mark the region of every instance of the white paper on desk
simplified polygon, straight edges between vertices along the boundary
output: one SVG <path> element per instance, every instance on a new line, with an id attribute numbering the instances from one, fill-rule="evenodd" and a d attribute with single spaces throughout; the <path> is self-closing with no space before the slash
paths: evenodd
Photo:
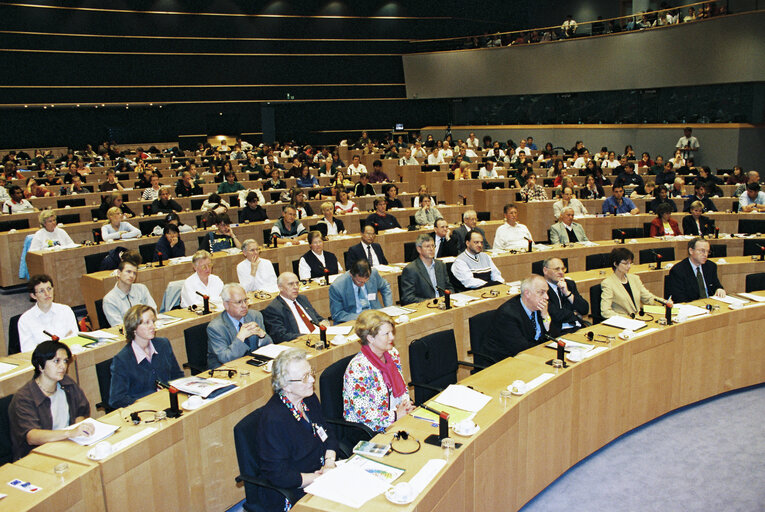
<path id="1" fill-rule="evenodd" d="M 451 384 L 435 398 L 435 401 L 444 405 L 472 412 L 477 412 L 483 408 L 491 399 L 491 397 L 469 388 L 465 386 L 455 384 Z"/>
<path id="2" fill-rule="evenodd" d="M 92 337 L 96 338 L 100 340 L 102 339 L 111 340 L 116 340 L 120 338 L 120 336 L 103 330 L 94 330 L 96 331 L 80 332 L 79 335 L 84 335 L 87 337 Z"/>
<path id="3" fill-rule="evenodd" d="M 709 314 L 709 311 L 704 308 L 700 307 L 690 304 L 676 304 L 674 307 L 678 309 L 678 316 L 684 316 L 687 318 L 689 318 L 702 315 Z"/>
<path id="4" fill-rule="evenodd" d="M 311 281 L 318 284 L 323 285 L 325 281 L 325 277 L 318 277 L 316 278 L 312 278 Z M 341 274 L 332 274 L 334 275 L 329 275 L 329 283 L 332 284 Z"/>
<path id="5" fill-rule="evenodd" d="M 525 391 L 529 391 L 534 388 L 540 385 L 546 381 L 554 377 L 554 373 L 544 373 L 536 378 L 526 383 Z"/>
<path id="6" fill-rule="evenodd" d="M 282 352 L 291 348 L 285 345 L 277 344 L 269 344 L 261 347 L 254 351 L 255 354 L 261 355 L 266 357 L 275 358 Z"/>
<path id="7" fill-rule="evenodd" d="M 659 328 L 654 327 L 636 332 L 633 333 L 632 338 L 634 338 L 642 336 L 653 333 L 654 332 L 659 331 Z"/>
<path id="8" fill-rule="evenodd" d="M 604 346 L 600 346 L 598 347 L 594 347 L 593 349 L 588 351 L 584 353 L 583 358 L 583 359 L 587 359 L 588 358 L 604 351 L 608 349 L 609 348 Z"/>
<path id="9" fill-rule="evenodd" d="M 70 439 L 80 445 L 87 446 L 97 443 L 112 435 L 119 427 L 101 422 L 92 418 L 88 418 L 80 422 L 70 426 L 65 430 L 71 430 L 82 424 L 89 424 L 93 425 L 95 429 L 93 434 L 89 436 L 80 436 Z"/>
<path id="10" fill-rule="evenodd" d="M 722 297 L 712 296 L 708 298 L 731 305 L 743 305 L 749 302 L 747 301 L 730 296 Z"/>
<path id="11" fill-rule="evenodd" d="M 533 247 L 535 251 L 546 251 L 552 249 L 552 246 L 541 244 L 534 243 Z"/>
<path id="12" fill-rule="evenodd" d="M 638 320 L 632 319 L 617 315 L 605 319 L 602 323 L 606 325 L 623 329 L 627 329 L 635 331 L 645 326 L 646 322 Z"/>
<path id="13" fill-rule="evenodd" d="M 382 230 L 385 233 L 398 233 L 407 232 L 407 230 L 402 228 L 390 228 L 392 229 Z"/>
<path id="14" fill-rule="evenodd" d="M 304 489 L 306 493 L 321 497 L 328 500 L 358 509 L 370 500 L 386 491 L 391 486 L 381 479 L 374 476 L 359 467 L 348 464 L 343 464 L 328 472 L 321 475 L 312 483 Z"/>
<path id="15" fill-rule="evenodd" d="M 565 351 L 568 352 L 572 349 L 576 348 L 580 348 L 588 351 L 594 348 L 594 345 L 590 344 L 587 344 L 561 338 L 561 339 L 565 344 Z M 558 344 L 554 341 L 547 344 L 546 347 L 556 349 Z"/>
<path id="16" fill-rule="evenodd" d="M 452 256 L 445 256 L 447 257 L 436 258 L 446 264 L 447 263 L 454 263 L 452 262 L 456 261 L 456 257 Z"/>
<path id="17" fill-rule="evenodd" d="M 10 371 L 18 367 L 18 365 L 9 363 L 0 362 L 0 374 Z"/>
<path id="18" fill-rule="evenodd" d="M 353 327 L 352 325 L 339 325 L 335 326 L 331 326 L 327 328 L 327 335 L 346 335 L 350 333 Z"/>
<path id="19" fill-rule="evenodd" d="M 168 262 L 170 264 L 179 264 L 189 262 L 191 262 L 192 258 L 192 256 L 186 256 L 182 257 L 178 257 L 169 259 Z"/>
<path id="20" fill-rule="evenodd" d="M 600 245 L 596 243 L 588 240 L 589 241 L 584 241 L 579 243 L 584 247 L 596 247 Z"/>
<path id="21" fill-rule="evenodd" d="M 389 306 L 377 310 L 385 313 L 390 316 L 395 317 L 402 315 L 407 315 L 415 312 L 417 310 L 408 308 L 396 306 Z"/>
<path id="22" fill-rule="evenodd" d="M 163 313 L 159 313 L 155 322 L 156 329 L 160 329 L 169 325 L 182 321 L 184 319 L 177 317 L 171 316 Z"/>
<path id="23" fill-rule="evenodd" d="M 375 269 L 379 272 L 394 272 L 398 273 L 402 271 L 401 267 L 396 267 L 392 266 L 379 264 L 373 267 Z"/>
<path id="24" fill-rule="evenodd" d="M 479 297 L 476 297 L 469 295 L 461 293 L 454 293 L 450 295 L 452 303 L 458 306 L 462 306 L 467 304 L 473 301 L 479 300 Z"/>
<path id="25" fill-rule="evenodd" d="M 756 302 L 765 302 L 765 296 L 760 296 L 750 293 L 739 293 L 737 294 L 741 296 Z"/>

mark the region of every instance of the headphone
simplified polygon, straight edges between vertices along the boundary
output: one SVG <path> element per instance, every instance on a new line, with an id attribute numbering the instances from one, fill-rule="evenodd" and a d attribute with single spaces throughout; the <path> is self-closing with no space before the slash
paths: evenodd
<path id="1" fill-rule="evenodd" d="M 130 414 L 130 418 L 134 425 L 139 425 L 142 421 L 142 420 L 140 416 L 141 413 L 146 413 L 150 412 L 155 413 L 158 411 L 154 410 L 139 410 L 141 411 L 131 412 Z M 150 420 L 146 420 L 145 423 L 149 423 L 155 421 L 154 419 Z"/>
<path id="2" fill-rule="evenodd" d="M 397 453 L 406 455 L 415 453 L 420 450 L 421 446 L 421 442 L 404 430 L 401 430 L 393 434 L 393 439 L 390 446 L 392 451 Z M 409 451 L 400 451 L 394 447 L 394 442 L 399 441 L 406 441 L 409 439 L 417 443 L 417 447 L 413 450 Z"/>
<path id="3" fill-rule="evenodd" d="M 486 295 L 487 292 L 483 292 L 481 295 L 481 298 L 488 298 L 495 297 L 499 296 L 499 291 L 495 290 L 491 290 L 487 293 L 489 293 L 489 295 Z"/>
<path id="4" fill-rule="evenodd" d="M 209 377 L 213 377 L 215 372 L 227 372 L 228 379 L 229 378 L 231 378 L 237 374 L 237 370 L 236 369 L 224 368 L 220 368 L 216 369 L 212 369 L 208 371 Z"/>

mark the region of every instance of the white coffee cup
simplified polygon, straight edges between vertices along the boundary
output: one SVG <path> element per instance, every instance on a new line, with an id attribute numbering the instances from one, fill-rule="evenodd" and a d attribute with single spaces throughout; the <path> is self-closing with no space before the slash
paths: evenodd
<path id="1" fill-rule="evenodd" d="M 93 450 L 93 454 L 96 459 L 102 459 L 110 455 L 113 449 L 111 443 L 105 441 L 101 441 L 95 445 Z"/>
<path id="2" fill-rule="evenodd" d="M 202 397 L 201 397 L 197 395 L 193 395 L 188 398 L 187 402 L 187 406 L 190 408 L 194 408 L 198 407 L 202 405 L 203 401 Z"/>
<path id="3" fill-rule="evenodd" d="M 455 430 L 459 433 L 463 433 L 468 434 L 473 432 L 476 428 L 476 424 L 470 419 L 465 419 L 455 424 Z"/>
<path id="4" fill-rule="evenodd" d="M 414 495 L 414 490 L 409 482 L 402 482 L 395 485 L 393 489 L 393 494 L 396 499 L 400 501 L 408 501 L 412 499 Z"/>
<path id="5" fill-rule="evenodd" d="M 524 393 L 526 389 L 526 384 L 524 381 L 520 380 L 515 380 L 510 386 L 510 390 L 512 393 L 519 394 Z"/>

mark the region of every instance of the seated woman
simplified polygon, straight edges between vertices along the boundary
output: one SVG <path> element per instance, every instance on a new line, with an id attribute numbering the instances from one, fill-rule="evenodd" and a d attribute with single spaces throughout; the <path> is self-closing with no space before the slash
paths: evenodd
<path id="1" fill-rule="evenodd" d="M 90 405 L 83 391 L 66 373 L 73 356 L 68 346 L 58 341 L 49 340 L 38 344 L 32 353 L 31 362 L 34 369 L 34 377 L 14 394 L 8 410 L 13 458 L 17 460 L 25 456 L 36 446 L 51 442 L 91 435 L 95 428 L 87 423 L 69 431 L 65 428 L 79 422 L 90 416 Z"/>
<path id="2" fill-rule="evenodd" d="M 653 219 L 651 223 L 650 232 L 650 237 L 664 236 L 669 235 L 676 236 L 681 234 L 679 226 L 677 222 L 671 218 L 672 211 L 668 203 L 662 203 L 657 206 L 656 210 L 657 218 Z"/>
<path id="3" fill-rule="evenodd" d="M 207 236 L 210 248 L 210 252 L 214 253 L 235 247 L 237 248 L 241 248 L 241 244 L 236 235 L 232 230 L 230 226 L 231 222 L 228 214 L 224 213 L 215 217 L 217 228 L 215 232 L 208 232 Z"/>
<path id="4" fill-rule="evenodd" d="M 322 234 L 318 231 L 310 231 L 307 238 L 311 248 L 300 258 L 298 266 L 298 275 L 301 280 L 324 277 L 325 269 L 329 270 L 330 275 L 341 274 L 343 271 L 342 267 L 337 258 L 333 253 L 323 250 L 323 243 Z"/>
<path id="5" fill-rule="evenodd" d="M 261 411 L 259 421 L 254 430 L 256 452 L 255 457 L 262 477 L 277 487 L 297 490 L 300 497 L 304 495 L 302 489 L 314 481 L 318 476 L 335 467 L 335 462 L 338 446 L 324 420 L 320 403 L 314 392 L 315 375 L 303 350 L 293 348 L 283 351 L 274 359 L 271 382 L 274 393 Z M 290 503 L 278 492 L 262 487 L 255 487 L 257 503 L 265 510 L 288 510 L 295 503 Z"/>
<path id="6" fill-rule="evenodd" d="M 386 209 L 390 210 L 393 208 L 403 208 L 403 205 L 400 199 L 398 199 L 398 187 L 394 184 L 390 184 L 383 188 L 386 201 Z"/>
<path id="7" fill-rule="evenodd" d="M 138 304 L 130 308 L 123 318 L 124 327 L 127 343 L 113 359 L 111 366 L 110 405 L 115 409 L 131 405 L 137 400 L 156 391 L 156 380 L 166 382 L 185 376 L 180 368 L 167 338 L 155 338 L 155 330 L 156 311 L 150 306 Z"/>
<path id="8" fill-rule="evenodd" d="M 407 387 L 403 377 L 399 353 L 394 346 L 395 334 L 395 324 L 392 318 L 381 311 L 370 309 L 361 312 L 354 326 L 354 331 L 357 335 L 362 346 L 361 351 L 350 362 L 344 375 L 343 395 L 345 420 L 364 424 L 376 431 L 382 432 L 394 422 L 414 410 L 407 391 Z"/>
<path id="9" fill-rule="evenodd" d="M 422 184 L 418 188 L 417 194 L 415 195 L 412 206 L 415 208 L 420 208 L 420 197 L 423 195 L 428 195 L 431 199 L 431 203 L 435 203 L 435 198 L 429 194 L 428 189 L 426 185 Z"/>
<path id="10" fill-rule="evenodd" d="M 175 224 L 167 222 L 165 226 L 161 237 L 156 244 L 153 260 L 159 262 L 161 253 L 161 259 L 165 260 L 167 259 L 185 256 L 185 244 L 180 238 L 180 232 L 179 227 Z"/>
<path id="11" fill-rule="evenodd" d="M 43 210 L 39 216 L 39 221 L 42 228 L 35 233 L 32 239 L 29 249 L 31 251 L 38 251 L 52 247 L 62 247 L 60 248 L 74 247 L 75 244 L 66 232 L 61 228 L 57 227 L 56 212 L 53 210 Z"/>
<path id="12" fill-rule="evenodd" d="M 327 231 L 326 235 L 337 235 L 345 232 L 345 228 L 342 220 L 334 218 L 334 206 L 332 202 L 326 201 L 321 204 L 321 209 L 323 216 L 321 220 L 319 220 L 318 224 L 326 225 Z"/>
<path id="13" fill-rule="evenodd" d="M 339 214 L 343 214 L 357 212 L 359 211 L 355 203 L 349 199 L 349 195 L 347 190 L 343 188 L 339 188 L 337 193 L 335 205 L 335 212 Z"/>
<path id="14" fill-rule="evenodd" d="M 246 197 L 246 205 L 238 211 L 239 223 L 248 222 L 259 222 L 267 220 L 267 213 L 260 203 L 262 199 L 262 192 L 259 196 L 257 191 L 249 191 Z"/>
<path id="15" fill-rule="evenodd" d="M 311 188 L 318 187 L 319 185 L 318 179 L 310 173 L 310 167 L 306 164 L 302 164 L 300 172 L 300 176 L 296 180 L 297 185 L 302 188 Z"/>
<path id="16" fill-rule="evenodd" d="M 278 292 L 277 277 L 272 263 L 268 260 L 260 257 L 261 248 L 259 243 L 253 239 L 247 239 L 242 244 L 242 251 L 245 259 L 238 264 L 236 268 L 239 283 L 244 288 L 246 292 L 263 291 L 270 293 Z"/>
<path id="17" fill-rule="evenodd" d="M 714 233 L 715 225 L 713 220 L 702 214 L 704 210 L 704 204 L 700 201 L 694 201 L 690 206 L 690 215 L 684 216 L 682 223 L 682 227 L 684 235 L 701 236 L 706 236 Z"/>
<path id="18" fill-rule="evenodd" d="M 306 201 L 306 194 L 301 188 L 296 187 L 292 189 L 290 204 L 296 209 L 299 219 L 314 215 L 311 205 Z"/>
<path id="19" fill-rule="evenodd" d="M 353 182 L 345 177 L 343 171 L 337 170 L 334 174 L 329 186 L 339 189 L 345 188 L 346 189 L 353 186 Z"/>
<path id="20" fill-rule="evenodd" d="M 421 207 L 415 214 L 415 221 L 418 226 L 430 226 L 434 225 L 436 220 L 443 217 L 442 215 L 436 207 L 431 205 L 431 198 L 427 195 L 421 195 L 419 199 Z"/>
<path id="21" fill-rule="evenodd" d="M 104 198 L 97 214 L 99 219 L 107 219 L 108 217 L 107 213 L 110 208 L 115 207 L 119 208 L 123 214 L 123 218 L 130 218 L 135 216 L 135 214 L 124 202 L 122 193 L 118 192 L 113 192 Z"/>
<path id="22" fill-rule="evenodd" d="M 648 212 L 658 213 L 658 207 L 662 204 L 666 204 L 669 208 L 671 213 L 677 212 L 677 207 L 674 201 L 668 199 L 668 191 L 666 187 L 662 186 L 657 186 L 654 190 L 653 194 L 654 198 L 648 204 Z"/>
<path id="23" fill-rule="evenodd" d="M 113 240 L 139 238 L 141 235 L 141 231 L 137 228 L 124 221 L 122 221 L 123 215 L 120 209 L 116 207 L 113 207 L 108 210 L 107 215 L 109 222 L 101 227 L 101 233 L 103 241 Z"/>
<path id="24" fill-rule="evenodd" d="M 280 171 L 277 167 L 272 169 L 270 165 L 266 164 L 264 167 L 264 174 L 270 175 L 270 179 L 266 181 L 263 185 L 263 190 L 278 189 L 286 189 L 287 187 L 286 182 L 280 179 Z"/>
<path id="25" fill-rule="evenodd" d="M 620 247 L 614 249 L 611 253 L 611 263 L 615 272 L 604 279 L 601 284 L 602 288 L 601 303 L 601 315 L 605 318 L 617 315 L 630 317 L 631 313 L 637 315 L 642 308 L 642 304 L 654 304 L 657 297 L 645 288 L 640 278 L 636 275 L 629 273 L 634 257 L 633 253 L 628 249 Z M 673 304 L 672 300 L 665 301 L 670 308 Z"/>

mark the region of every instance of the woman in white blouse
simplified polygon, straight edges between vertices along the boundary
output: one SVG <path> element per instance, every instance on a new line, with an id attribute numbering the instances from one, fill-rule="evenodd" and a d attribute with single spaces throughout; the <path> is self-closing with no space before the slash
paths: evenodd
<path id="1" fill-rule="evenodd" d="M 121 210 L 116 207 L 112 207 L 107 212 L 109 223 L 101 227 L 102 238 L 104 241 L 111 240 L 126 239 L 139 238 L 141 234 L 140 230 L 126 222 L 122 221 L 123 215 Z"/>
<path id="2" fill-rule="evenodd" d="M 687 164 L 686 163 L 684 159 L 680 150 L 676 150 L 674 157 L 669 161 L 673 164 L 673 169 L 678 169 L 683 166 Z"/>
<path id="3" fill-rule="evenodd" d="M 34 251 L 39 251 L 47 248 L 58 247 L 63 248 L 74 247 L 75 244 L 66 232 L 57 226 L 56 213 L 52 210 L 45 210 L 39 214 L 39 220 L 41 227 L 34 235 L 30 245 L 29 250 Z"/>
<path id="4" fill-rule="evenodd" d="M 614 169 L 620 165 L 619 161 L 616 157 L 615 152 L 612 151 L 608 153 L 608 158 L 604 160 L 601 165 L 601 168 L 606 169 Z"/>
<path id="5" fill-rule="evenodd" d="M 335 212 L 339 214 L 351 213 L 359 211 L 357 207 L 354 202 L 350 200 L 348 192 L 344 189 L 340 189 L 337 193 L 335 205 Z"/>
<path id="6" fill-rule="evenodd" d="M 245 259 L 237 265 L 237 274 L 239 282 L 246 292 L 259 291 L 263 291 L 271 293 L 278 292 L 277 278 L 272 262 L 259 257 L 261 248 L 258 242 L 252 239 L 248 239 L 243 242 L 242 249 Z"/>

